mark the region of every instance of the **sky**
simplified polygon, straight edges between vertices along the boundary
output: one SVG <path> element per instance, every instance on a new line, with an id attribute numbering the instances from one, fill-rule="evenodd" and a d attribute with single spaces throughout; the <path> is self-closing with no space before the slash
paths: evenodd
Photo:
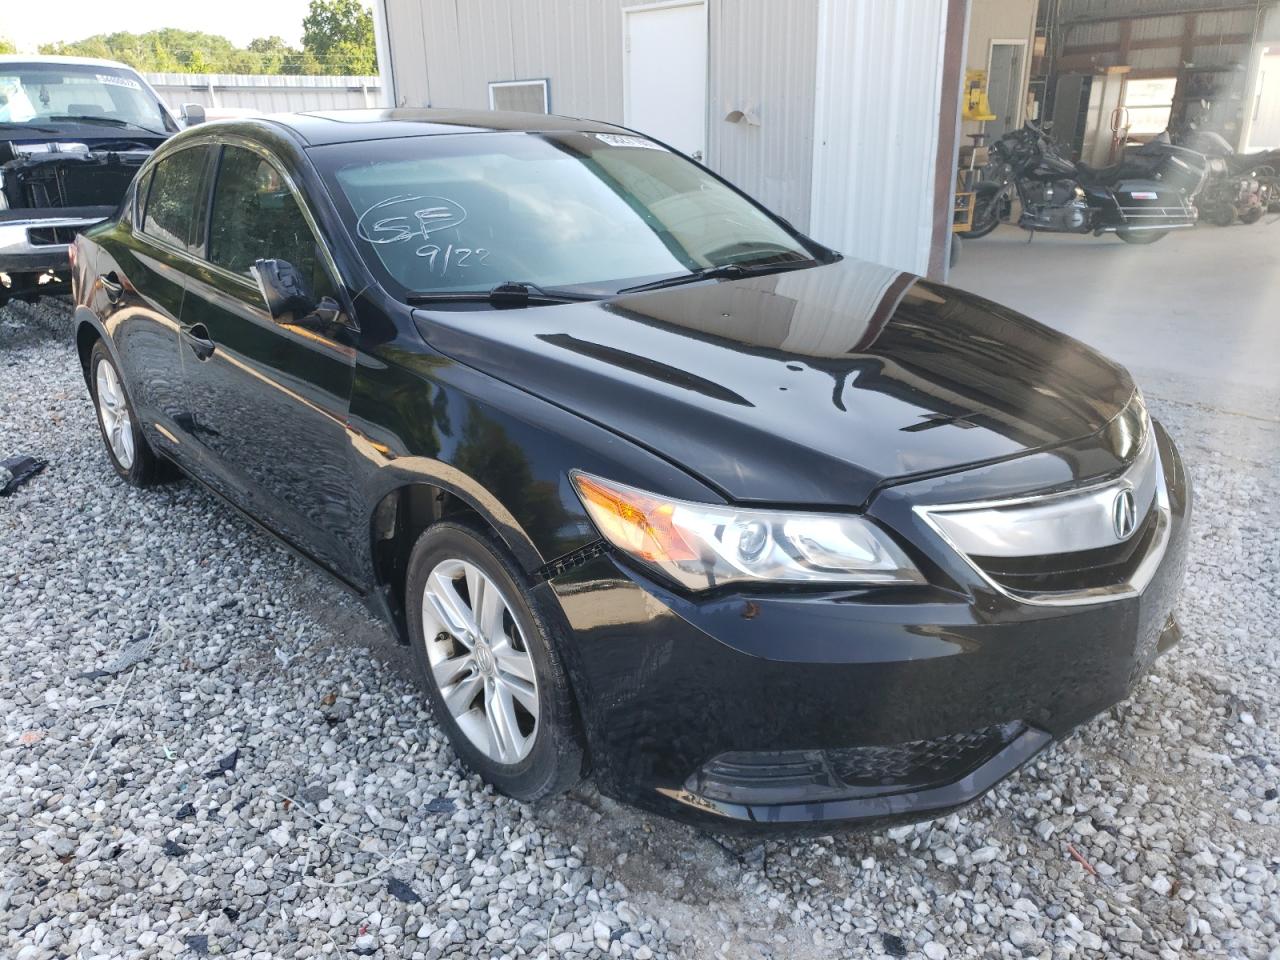
<path id="1" fill-rule="evenodd" d="M 74 41 L 99 33 L 122 31 L 138 33 L 168 27 L 202 31 L 224 35 L 239 47 L 256 37 L 277 35 L 294 46 L 301 44 L 301 22 L 308 9 L 308 0 L 215 0 L 203 2 L 188 0 L 49 0 L 45 2 L 27 2 L 23 0 L 0 0 L 0 35 L 14 42 L 20 52 L 35 53 L 38 45 L 58 41 Z M 51 6 L 57 15 L 49 16 Z"/>

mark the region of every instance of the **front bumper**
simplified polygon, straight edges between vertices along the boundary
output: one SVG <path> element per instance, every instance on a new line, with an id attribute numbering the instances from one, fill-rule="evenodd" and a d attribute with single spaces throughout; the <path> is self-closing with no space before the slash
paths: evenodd
<path id="1" fill-rule="evenodd" d="M 0 211 L 0 272 L 11 274 L 55 272 L 66 271 L 69 265 L 68 251 L 70 243 L 76 234 L 110 216 L 113 210 L 109 208 L 77 208 L 64 211 Z"/>
<path id="2" fill-rule="evenodd" d="M 679 594 L 607 553 L 541 586 L 554 594 L 571 640 L 565 652 L 588 740 L 596 780 L 603 792 L 653 811 L 719 829 L 740 825 L 797 826 L 887 818 L 922 819 L 970 802 L 1023 764 L 1051 741 L 1120 700 L 1177 634 L 1170 615 L 1183 579 L 1191 498 L 1184 467 L 1172 442 L 1158 425 L 1155 430 L 1170 501 L 1170 536 L 1158 568 L 1142 591 L 1102 602 L 1059 607 L 1025 604 L 991 587 L 913 515 L 911 488 L 889 488 L 868 511 L 905 535 L 933 586 L 855 591 L 734 594 L 695 599 Z M 933 766 L 899 761 L 924 755 Z"/>

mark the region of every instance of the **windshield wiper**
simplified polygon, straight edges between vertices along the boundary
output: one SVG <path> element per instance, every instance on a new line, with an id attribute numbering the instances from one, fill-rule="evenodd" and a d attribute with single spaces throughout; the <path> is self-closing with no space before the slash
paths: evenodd
<path id="1" fill-rule="evenodd" d="M 744 262 L 735 262 L 701 268 L 686 274 L 677 275 L 620 289 L 617 294 L 635 293 L 672 287 L 710 279 L 740 279 L 748 277 L 797 269 L 813 265 L 819 261 L 809 258 L 780 260 L 773 258 Z"/>
<path id="2" fill-rule="evenodd" d="M 543 288 L 531 283 L 506 281 L 486 291 L 448 291 L 413 293 L 407 296 L 406 301 L 412 305 L 458 302 L 487 302 L 496 307 L 523 307 L 531 305 L 559 304 L 600 299 L 598 295 L 554 288 Z"/>
<path id="3" fill-rule="evenodd" d="M 52 121 L 103 125 L 122 128 L 130 128 L 140 130 L 152 135 L 164 137 L 169 135 L 165 132 L 155 130 L 137 123 L 119 118 L 95 115 L 56 115 L 45 118 Z"/>

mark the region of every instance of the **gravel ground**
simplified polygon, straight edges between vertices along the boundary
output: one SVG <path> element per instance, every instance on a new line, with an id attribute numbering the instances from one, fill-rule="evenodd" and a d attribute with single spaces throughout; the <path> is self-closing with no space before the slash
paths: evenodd
<path id="1" fill-rule="evenodd" d="M 108 467 L 58 307 L 0 312 L 0 456 L 32 452 L 51 466 L 0 507 L 0 955 L 13 958 L 175 956 L 576 957 L 693 958 L 1194 956 L 1280 958 L 1280 748 L 1275 625 L 1280 618 L 1280 422 L 1149 399 L 1187 453 L 1199 492 L 1189 583 L 1180 612 L 1186 639 L 1125 702 L 958 815 L 912 827 L 799 841 L 722 839 L 631 811 L 586 788 L 536 809 L 495 796 L 463 772 L 422 708 L 405 657 L 351 601 L 187 481 L 145 494 L 122 485 Z"/>

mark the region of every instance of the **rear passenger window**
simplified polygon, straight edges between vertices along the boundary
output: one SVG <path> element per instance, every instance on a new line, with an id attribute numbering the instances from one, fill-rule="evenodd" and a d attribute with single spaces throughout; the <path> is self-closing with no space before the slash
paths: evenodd
<path id="1" fill-rule="evenodd" d="M 250 268 L 258 258 L 288 260 L 316 291 L 326 288 L 315 238 L 292 193 L 277 169 L 255 152 L 227 145 L 224 150 L 218 173 L 210 218 L 208 257 L 213 263 L 239 274 L 250 276 Z"/>
<path id="2" fill-rule="evenodd" d="M 198 238 L 194 237 L 193 225 L 196 221 L 203 205 L 203 180 L 208 152 L 208 147 L 198 146 L 182 150 L 158 162 L 151 179 L 151 186 L 147 196 L 143 232 L 189 252 L 198 246 Z"/>

